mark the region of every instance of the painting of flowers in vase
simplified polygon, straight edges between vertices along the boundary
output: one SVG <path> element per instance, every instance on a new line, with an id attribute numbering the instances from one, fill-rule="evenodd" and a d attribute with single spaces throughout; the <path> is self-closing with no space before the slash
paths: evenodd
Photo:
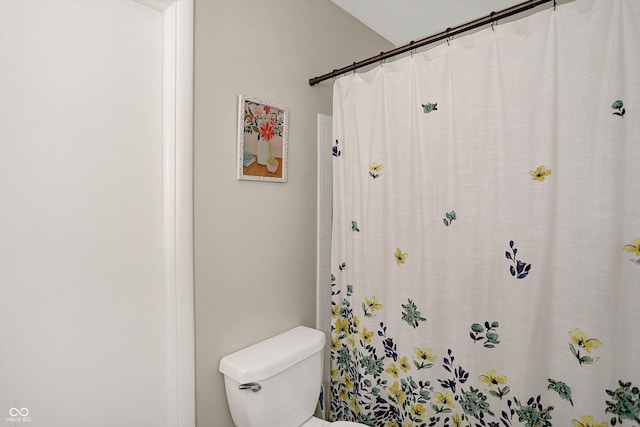
<path id="1" fill-rule="evenodd" d="M 238 146 L 238 179 L 245 180 L 287 182 L 287 151 L 288 129 L 288 108 L 269 102 L 263 101 L 240 94 L 239 99 Z"/>

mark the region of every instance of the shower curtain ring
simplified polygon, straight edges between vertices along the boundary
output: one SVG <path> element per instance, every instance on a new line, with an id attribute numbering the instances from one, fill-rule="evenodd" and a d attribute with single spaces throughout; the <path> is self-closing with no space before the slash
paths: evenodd
<path id="1" fill-rule="evenodd" d="M 495 11 L 492 11 L 490 15 L 491 19 L 491 27 L 492 31 L 495 31 L 494 27 L 497 25 L 497 20 L 493 19 L 494 15 L 495 15 Z"/>
<path id="2" fill-rule="evenodd" d="M 449 33 L 451 31 L 451 27 L 448 27 L 446 30 L 447 36 L 446 41 L 449 46 L 450 46 L 450 42 L 453 38 L 453 36 L 450 36 Z"/>
<path id="3" fill-rule="evenodd" d="M 555 12 L 557 4 L 557 0 L 553 0 L 553 9 Z"/>

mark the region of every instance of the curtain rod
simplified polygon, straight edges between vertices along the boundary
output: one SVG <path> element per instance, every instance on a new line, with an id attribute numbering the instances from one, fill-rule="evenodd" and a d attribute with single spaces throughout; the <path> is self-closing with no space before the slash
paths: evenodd
<path id="1" fill-rule="evenodd" d="M 530 0 L 497 12 L 493 12 L 486 16 L 466 23 L 453 28 L 448 28 L 444 31 L 416 41 L 412 41 L 407 44 L 386 52 L 380 52 L 380 54 L 339 69 L 335 69 L 331 72 L 318 77 L 309 79 L 309 85 L 313 86 L 321 82 L 351 71 L 358 69 L 419 48 L 438 41 L 443 40 L 479 27 L 489 24 L 494 23 L 500 19 L 515 15 L 543 4 L 553 1 L 555 9 L 556 0 Z"/>

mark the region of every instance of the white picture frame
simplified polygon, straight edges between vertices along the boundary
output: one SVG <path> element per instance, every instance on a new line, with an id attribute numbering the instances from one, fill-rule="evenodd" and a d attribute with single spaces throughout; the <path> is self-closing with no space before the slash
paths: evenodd
<path id="1" fill-rule="evenodd" d="M 288 161 L 287 157 L 288 145 L 288 129 L 289 111 L 287 107 L 272 102 L 266 101 L 240 94 L 238 106 L 237 176 L 238 180 L 278 182 L 287 182 Z"/>

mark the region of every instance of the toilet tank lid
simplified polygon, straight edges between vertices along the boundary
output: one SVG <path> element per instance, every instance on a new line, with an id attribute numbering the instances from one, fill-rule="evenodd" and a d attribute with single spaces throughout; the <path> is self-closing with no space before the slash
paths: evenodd
<path id="1" fill-rule="evenodd" d="M 219 365 L 219 371 L 225 375 L 230 377 L 239 383 L 245 383 L 263 380 L 279 373 L 323 349 L 325 342 L 325 334 L 318 330 L 303 326 L 299 326 L 278 335 L 228 355 L 222 358 Z"/>

